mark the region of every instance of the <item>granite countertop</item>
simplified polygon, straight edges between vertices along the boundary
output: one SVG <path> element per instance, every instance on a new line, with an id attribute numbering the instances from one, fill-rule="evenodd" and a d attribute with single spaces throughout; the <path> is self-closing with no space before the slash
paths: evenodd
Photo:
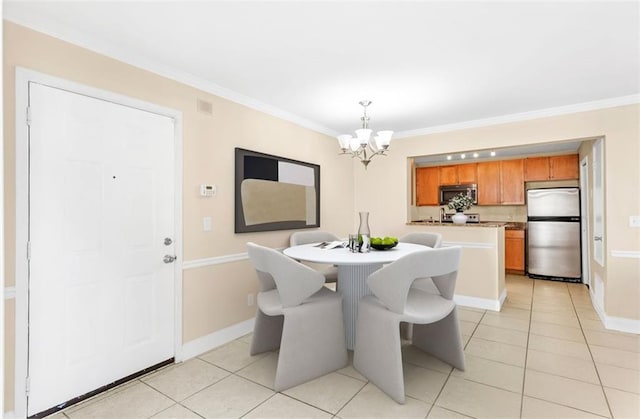
<path id="1" fill-rule="evenodd" d="M 490 221 L 482 221 L 479 223 L 470 223 L 462 224 L 446 223 L 442 223 L 438 221 L 424 220 L 415 220 L 407 223 L 407 225 L 441 226 L 450 227 L 489 227 L 493 228 L 500 227 L 505 227 L 506 230 L 526 230 L 526 222 L 516 222 L 508 221 L 510 222 Z"/>

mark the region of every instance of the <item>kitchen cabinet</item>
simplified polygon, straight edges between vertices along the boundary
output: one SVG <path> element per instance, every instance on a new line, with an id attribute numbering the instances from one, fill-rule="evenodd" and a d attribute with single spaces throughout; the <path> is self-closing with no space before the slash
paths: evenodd
<path id="1" fill-rule="evenodd" d="M 476 184 L 477 180 L 477 163 L 470 163 L 468 164 L 452 165 L 439 167 L 440 185 Z"/>
<path id="2" fill-rule="evenodd" d="M 435 205 L 439 205 L 439 167 L 420 167 L 416 169 L 416 206 Z"/>
<path id="3" fill-rule="evenodd" d="M 478 192 L 478 205 L 525 205 L 525 194 L 524 181 L 570 180 L 579 178 L 578 154 L 569 155 L 547 156 L 473 163 L 458 164 L 442 166 L 420 167 L 416 169 L 416 205 L 420 206 L 431 205 L 439 205 L 439 185 L 477 184 Z"/>
<path id="4" fill-rule="evenodd" d="M 523 159 L 510 160 L 486 162 L 477 164 L 478 205 L 524 205 L 524 164 Z"/>
<path id="5" fill-rule="evenodd" d="M 550 156 L 529 158 L 525 159 L 525 181 L 571 180 L 579 178 L 578 154 L 572 154 L 570 155 Z"/>
<path id="6" fill-rule="evenodd" d="M 478 205 L 498 205 L 501 203 L 500 190 L 500 161 L 477 163 L 477 177 L 478 199 Z"/>
<path id="7" fill-rule="evenodd" d="M 439 166 L 439 185 L 455 185 L 459 184 L 458 179 L 458 167 L 454 165 L 449 166 Z"/>
<path id="8" fill-rule="evenodd" d="M 509 272 L 524 274 L 525 246 L 525 230 L 505 230 L 505 270 Z"/>
<path id="9" fill-rule="evenodd" d="M 463 164 L 457 166 L 458 170 L 458 178 L 459 184 L 473 184 L 477 183 L 477 163 L 471 163 L 469 164 Z"/>
<path id="10" fill-rule="evenodd" d="M 526 158 L 524 171 L 525 181 L 544 181 L 549 180 L 549 157 L 535 157 L 533 158 Z"/>
<path id="11" fill-rule="evenodd" d="M 553 156 L 549 157 L 549 165 L 550 179 L 554 180 L 575 179 L 579 179 L 579 168 L 578 155 L 576 154 L 569 155 Z"/>
<path id="12" fill-rule="evenodd" d="M 500 183 L 501 199 L 500 203 L 503 205 L 525 205 L 524 174 L 524 159 L 515 159 L 513 160 L 506 160 L 500 161 Z"/>

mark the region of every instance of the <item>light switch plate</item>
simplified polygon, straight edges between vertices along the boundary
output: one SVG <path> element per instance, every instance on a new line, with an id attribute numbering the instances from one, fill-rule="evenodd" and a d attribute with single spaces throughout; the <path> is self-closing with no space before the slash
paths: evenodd
<path id="1" fill-rule="evenodd" d="M 204 217 L 203 220 L 203 231 L 207 232 L 211 231 L 212 224 L 212 220 L 211 217 Z"/>
<path id="2" fill-rule="evenodd" d="M 632 227 L 636 227 L 636 228 L 640 227 L 640 215 L 629 216 L 629 226 Z"/>

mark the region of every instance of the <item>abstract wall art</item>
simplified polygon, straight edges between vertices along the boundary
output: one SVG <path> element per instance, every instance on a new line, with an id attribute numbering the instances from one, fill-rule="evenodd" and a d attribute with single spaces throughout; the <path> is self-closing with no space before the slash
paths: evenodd
<path id="1" fill-rule="evenodd" d="M 239 148 L 235 148 L 235 233 L 295 229 L 320 227 L 320 165 L 308 163 Z"/>

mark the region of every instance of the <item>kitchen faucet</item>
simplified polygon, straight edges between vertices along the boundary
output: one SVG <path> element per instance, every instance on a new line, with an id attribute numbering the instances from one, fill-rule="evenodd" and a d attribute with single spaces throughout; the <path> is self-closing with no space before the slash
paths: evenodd
<path id="1" fill-rule="evenodd" d="M 445 209 L 446 208 L 442 207 L 440 209 L 440 221 L 441 223 L 444 222 L 445 218 Z"/>

